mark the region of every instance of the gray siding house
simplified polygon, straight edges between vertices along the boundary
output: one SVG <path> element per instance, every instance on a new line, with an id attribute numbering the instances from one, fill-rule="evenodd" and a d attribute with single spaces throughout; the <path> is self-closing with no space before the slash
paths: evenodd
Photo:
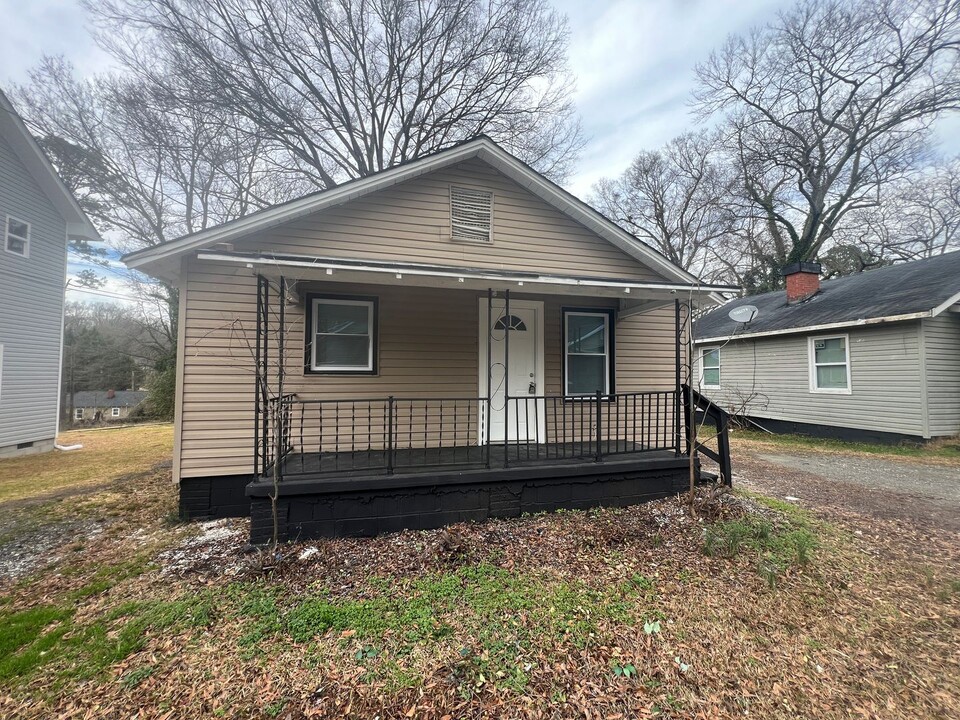
<path id="1" fill-rule="evenodd" d="M 48 450 L 53 447 L 58 427 L 58 410 L 63 313 L 68 239 L 72 236 L 99 241 L 99 236 L 34 140 L 6 97 L 0 92 L 0 234 L 0 370 L 0 456 Z"/>
<path id="2" fill-rule="evenodd" d="M 127 418 L 146 398 L 148 393 L 144 391 L 130 390 L 107 390 L 105 391 L 79 391 L 69 398 L 69 406 L 71 410 L 71 420 L 74 424 L 119 422 Z"/>
<path id="3" fill-rule="evenodd" d="M 817 436 L 889 441 L 943 437 L 960 434 L 960 251 L 933 258 L 882 268 L 819 283 L 819 264 L 806 262 L 786 269 L 787 290 L 739 299 L 704 316 L 695 327 L 696 362 L 701 391 L 729 412 L 748 418 L 763 429 L 778 432 L 797 432 Z M 759 310 L 752 322 L 739 323 L 728 317 L 731 309 L 752 304 Z"/>

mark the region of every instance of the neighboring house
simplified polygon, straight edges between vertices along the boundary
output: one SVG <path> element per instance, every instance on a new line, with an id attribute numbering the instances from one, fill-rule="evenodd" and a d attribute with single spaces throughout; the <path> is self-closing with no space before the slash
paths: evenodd
<path id="1" fill-rule="evenodd" d="M 53 447 L 58 427 L 59 390 L 62 342 L 62 329 L 68 240 L 73 237 L 99 241 L 99 236 L 32 137 L 6 97 L 0 92 L 0 245 L 0 456 L 48 450 Z"/>
<path id="2" fill-rule="evenodd" d="M 678 298 L 719 301 L 700 282 L 484 137 L 124 258 L 129 266 L 176 284 L 180 293 L 174 472 L 185 517 L 252 513 L 252 540 L 270 538 L 272 479 L 280 477 L 277 505 L 280 538 L 365 534 L 555 508 L 627 503 L 674 493 L 688 481 L 679 409 Z"/>
<path id="3" fill-rule="evenodd" d="M 759 427 L 776 432 L 797 432 L 819 436 L 889 441 L 943 437 L 960 434 L 960 251 L 932 258 L 886 267 L 820 283 L 818 263 L 803 263 L 786 268 L 786 290 L 743 298 L 714 310 L 696 323 L 695 333 L 701 392 L 729 411 L 750 417 Z M 730 319 L 729 311 L 744 304 L 757 306 L 757 318 L 745 325 Z"/>
<path id="4" fill-rule="evenodd" d="M 94 422 L 113 422 L 120 421 L 128 417 L 131 411 L 143 402 L 147 395 L 147 391 L 77 391 L 69 401 L 69 405 L 71 409 L 73 423 Z"/>

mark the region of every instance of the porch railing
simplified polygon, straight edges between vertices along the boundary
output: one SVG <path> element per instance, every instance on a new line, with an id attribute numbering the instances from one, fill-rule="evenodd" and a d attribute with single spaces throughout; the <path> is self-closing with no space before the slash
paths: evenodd
<path id="1" fill-rule="evenodd" d="M 674 390 L 577 396 L 543 395 L 502 398 L 470 397 L 311 399 L 288 395 L 265 401 L 258 457 L 260 473 L 270 475 L 274 466 L 285 477 L 348 472 L 353 473 L 390 474 L 412 469 L 506 467 L 534 462 L 573 460 L 602 462 L 605 458 L 633 453 L 670 450 L 679 453 L 677 427 L 678 396 Z"/>

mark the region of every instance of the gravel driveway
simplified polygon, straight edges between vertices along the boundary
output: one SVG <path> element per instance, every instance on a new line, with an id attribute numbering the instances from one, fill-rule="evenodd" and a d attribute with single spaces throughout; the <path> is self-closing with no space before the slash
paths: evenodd
<path id="1" fill-rule="evenodd" d="M 899 459 L 851 453 L 786 450 L 752 443 L 733 447 L 734 484 L 781 498 L 797 498 L 800 504 L 855 512 L 880 518 L 905 521 L 919 527 L 960 531 L 960 464 L 934 464 L 911 459 Z"/>

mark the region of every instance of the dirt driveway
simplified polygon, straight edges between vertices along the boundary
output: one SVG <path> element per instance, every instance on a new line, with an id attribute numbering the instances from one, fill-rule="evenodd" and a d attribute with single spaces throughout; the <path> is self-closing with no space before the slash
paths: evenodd
<path id="1" fill-rule="evenodd" d="M 917 459 L 809 449 L 786 448 L 766 443 L 741 442 L 734 445 L 735 485 L 781 498 L 796 498 L 799 504 L 846 514 L 850 512 L 883 519 L 903 521 L 920 529 L 960 531 L 960 463 L 927 462 Z"/>

